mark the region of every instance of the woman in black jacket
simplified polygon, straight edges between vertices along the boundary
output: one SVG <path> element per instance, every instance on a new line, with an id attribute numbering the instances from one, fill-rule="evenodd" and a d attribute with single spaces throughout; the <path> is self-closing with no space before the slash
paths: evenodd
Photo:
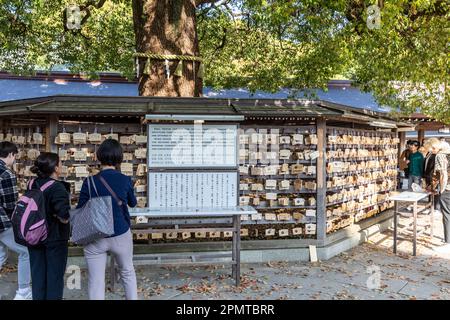
<path id="1" fill-rule="evenodd" d="M 32 290 L 33 300 L 60 300 L 63 298 L 64 282 L 64 276 L 67 262 L 68 252 L 68 242 L 70 234 L 69 218 L 70 202 L 69 194 L 70 190 L 70 184 L 58 180 L 61 166 L 60 160 L 57 154 L 53 153 L 41 153 L 30 170 L 38 176 L 31 183 L 31 188 L 40 188 L 48 183 L 53 183 L 43 192 L 45 201 L 45 208 L 47 212 L 48 236 L 45 244 L 38 246 L 29 248 L 32 284 Z"/>

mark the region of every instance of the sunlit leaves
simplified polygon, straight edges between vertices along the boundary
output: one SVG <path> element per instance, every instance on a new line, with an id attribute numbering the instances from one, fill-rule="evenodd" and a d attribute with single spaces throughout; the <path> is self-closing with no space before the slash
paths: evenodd
<path id="1" fill-rule="evenodd" d="M 441 0 L 408 0 L 382 1 L 380 28 L 370 29 L 367 24 L 368 7 L 378 1 L 360 0 L 217 0 L 198 6 L 198 31 L 201 53 L 205 59 L 206 69 L 205 84 L 216 88 L 231 87 L 246 87 L 252 90 L 276 91 L 280 88 L 325 88 L 328 80 L 338 75 L 356 80 L 363 89 L 373 92 L 379 102 L 406 113 L 420 111 L 450 123 L 449 92 L 449 2 Z M 65 30 L 63 18 L 64 9 L 74 0 L 0 0 L 0 68 L 18 73 L 30 73 L 37 68 L 49 70 L 62 65 L 74 72 L 83 72 L 95 77 L 98 71 L 118 71 L 130 78 L 134 78 L 134 60 L 132 56 L 135 46 L 131 0 L 109 0 L 99 9 L 91 7 L 90 16 L 80 30 Z M 76 4 L 81 6 L 92 1 L 80 0 Z"/>

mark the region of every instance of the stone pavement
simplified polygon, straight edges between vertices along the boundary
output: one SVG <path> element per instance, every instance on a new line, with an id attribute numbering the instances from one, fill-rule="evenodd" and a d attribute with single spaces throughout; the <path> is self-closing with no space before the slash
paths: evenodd
<path id="1" fill-rule="evenodd" d="M 417 257 L 411 257 L 412 245 L 410 241 L 401 241 L 398 255 L 392 254 L 392 232 L 388 230 L 371 238 L 369 242 L 352 249 L 329 260 L 313 264 L 304 262 L 274 262 L 263 264 L 247 264 L 242 266 L 242 286 L 235 288 L 230 275 L 230 266 L 208 267 L 150 267 L 140 266 L 136 267 L 140 299 L 237 299 L 248 300 L 281 299 L 311 299 L 315 300 L 326 299 L 387 299 L 391 300 L 406 299 L 450 299 L 450 256 L 438 256 L 430 248 L 439 241 L 436 237 L 432 241 L 428 236 L 420 237 Z M 16 274 L 13 265 L 9 265 L 0 272 L 0 295 L 4 299 L 12 299 L 16 287 Z M 65 290 L 65 299 L 86 299 L 86 271 L 82 270 L 81 289 Z M 442 237 L 442 217 L 438 215 L 435 222 L 437 236 Z M 123 291 L 120 287 L 115 294 L 107 292 L 107 299 L 123 299 Z M 421 220 L 428 219 L 425 215 Z"/>

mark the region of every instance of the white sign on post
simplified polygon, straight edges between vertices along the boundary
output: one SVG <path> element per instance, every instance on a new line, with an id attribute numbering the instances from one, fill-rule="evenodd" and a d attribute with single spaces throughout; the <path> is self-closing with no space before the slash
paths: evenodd
<path id="1" fill-rule="evenodd" d="M 163 208 L 223 208 L 236 207 L 237 203 L 237 185 L 238 181 L 237 172 L 150 172 L 148 185 L 149 203 L 150 208 L 154 209 Z"/>
<path id="2" fill-rule="evenodd" d="M 204 125 L 200 124 L 186 125 L 181 125 L 151 124 L 149 127 L 149 139 L 148 143 L 149 147 L 149 168 L 168 168 L 191 167 L 237 167 L 237 125 Z"/>

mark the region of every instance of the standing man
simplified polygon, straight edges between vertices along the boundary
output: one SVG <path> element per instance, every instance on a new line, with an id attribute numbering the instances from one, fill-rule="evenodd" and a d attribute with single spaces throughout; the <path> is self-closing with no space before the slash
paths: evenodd
<path id="1" fill-rule="evenodd" d="M 410 153 L 407 162 L 409 169 L 408 188 L 411 189 L 413 182 L 421 186 L 422 176 L 423 176 L 424 160 L 422 153 L 418 152 L 420 145 L 418 141 L 413 141 L 410 145 Z"/>
<path id="2" fill-rule="evenodd" d="M 17 180 L 15 175 L 11 169 L 14 163 L 16 154 L 19 152 L 17 148 L 12 142 L 0 142 L 0 269 L 6 261 L 8 256 L 8 248 L 18 254 L 18 284 L 19 288 L 16 293 L 15 300 L 32 300 L 32 293 L 30 285 L 31 281 L 29 256 L 27 248 L 15 242 L 12 226 L 10 219 L 18 199 L 17 184 Z"/>
<path id="3" fill-rule="evenodd" d="M 405 177 L 405 178 L 409 178 L 409 174 L 408 165 L 407 161 L 408 161 L 410 153 L 411 153 L 410 149 L 410 145 L 412 142 L 412 140 L 408 140 L 406 144 L 406 148 L 402 153 L 399 160 L 399 169 L 402 171 L 404 171 Z"/>
<path id="4" fill-rule="evenodd" d="M 436 252 L 450 254 L 450 180 L 449 176 L 450 172 L 450 145 L 445 142 L 435 142 L 432 146 L 433 153 L 436 153 L 435 171 L 437 175 L 439 185 L 440 201 L 441 211 L 443 216 L 444 234 L 444 243 L 440 246 L 434 249 Z"/>

